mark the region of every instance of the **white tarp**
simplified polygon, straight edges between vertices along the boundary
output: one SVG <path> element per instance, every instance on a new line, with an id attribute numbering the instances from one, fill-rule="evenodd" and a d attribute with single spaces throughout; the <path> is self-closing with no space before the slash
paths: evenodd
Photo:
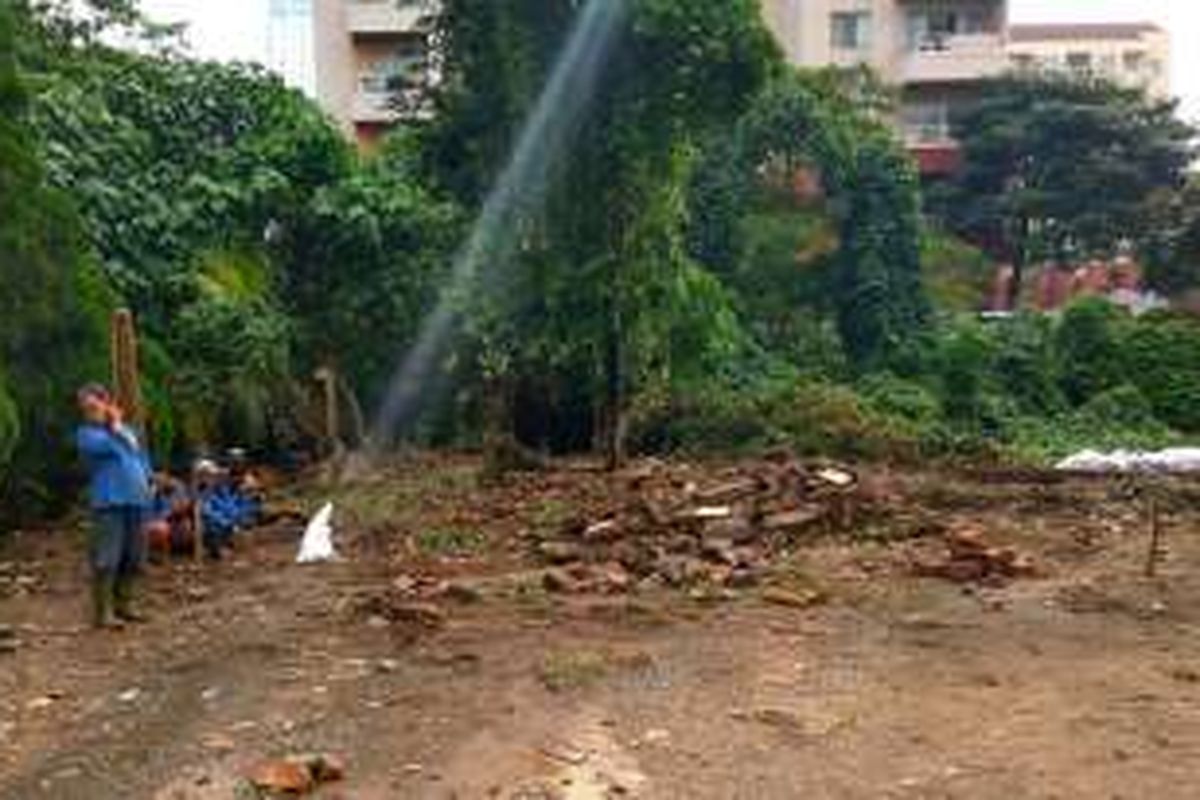
<path id="1" fill-rule="evenodd" d="M 1154 452 L 1121 450 L 1110 452 L 1087 450 L 1071 456 L 1059 462 L 1054 468 L 1061 471 L 1104 473 L 1115 472 L 1162 472 L 1173 473 L 1200 472 L 1200 448 L 1173 448 Z"/>
<path id="2" fill-rule="evenodd" d="M 335 560 L 337 557 L 332 540 L 333 531 L 331 521 L 334 508 L 332 503 L 327 503 L 309 522 L 304 534 L 296 563 L 307 564 Z"/>

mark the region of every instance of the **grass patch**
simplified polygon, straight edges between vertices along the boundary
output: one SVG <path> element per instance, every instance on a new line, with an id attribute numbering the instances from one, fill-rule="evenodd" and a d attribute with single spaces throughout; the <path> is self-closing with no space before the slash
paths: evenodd
<path id="1" fill-rule="evenodd" d="M 613 648 L 601 650 L 582 649 L 557 651 L 544 657 L 538 667 L 538 679 L 549 691 L 557 693 L 590 688 L 615 673 L 644 673 L 654 669 L 655 661 L 652 655 L 640 649 Z"/>
<path id="2" fill-rule="evenodd" d="M 414 537 L 415 545 L 420 553 L 427 556 L 445 556 L 464 557 L 476 555 L 486 547 L 487 538 L 481 531 L 466 529 L 435 529 L 424 530 Z"/>
<path id="3" fill-rule="evenodd" d="M 586 650 L 573 650 L 552 653 L 543 658 L 538 668 L 538 678 L 549 691 L 556 693 L 587 688 L 596 684 L 608 675 L 611 665 L 608 657 L 603 653 Z"/>

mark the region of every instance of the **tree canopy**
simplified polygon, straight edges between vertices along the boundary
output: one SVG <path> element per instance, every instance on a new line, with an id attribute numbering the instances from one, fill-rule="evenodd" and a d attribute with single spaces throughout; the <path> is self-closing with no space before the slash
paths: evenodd
<path id="1" fill-rule="evenodd" d="M 1060 259 L 1112 253 L 1120 242 L 1143 243 L 1155 227 L 1153 200 L 1160 192 L 1180 189 L 1194 154 L 1194 130 L 1177 117 L 1175 103 L 1152 100 L 1140 91 L 1093 78 L 1013 75 L 986 84 L 978 101 L 969 105 L 954 121 L 954 134 L 962 144 L 964 167 L 952 180 L 939 206 L 953 228 L 1016 266 L 1019 281 L 1022 266 L 1043 259 Z"/>

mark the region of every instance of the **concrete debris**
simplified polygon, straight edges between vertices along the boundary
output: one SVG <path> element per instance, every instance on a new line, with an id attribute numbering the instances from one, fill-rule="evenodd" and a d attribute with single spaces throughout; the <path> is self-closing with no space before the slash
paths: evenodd
<path id="1" fill-rule="evenodd" d="M 990 544 L 982 530 L 972 527 L 963 527 L 950 532 L 943 540 L 944 552 L 936 561 L 918 560 L 913 563 L 913 571 L 920 576 L 940 578 L 958 583 L 979 583 L 987 585 L 1001 585 L 1017 578 L 1035 576 L 1038 570 L 1031 557 L 1010 547 L 998 547 Z"/>
<path id="2" fill-rule="evenodd" d="M 689 591 L 704 587 L 743 588 L 757 583 L 776 555 L 800 539 L 844 529 L 852 525 L 861 502 L 857 477 L 845 468 L 825 466 L 809 467 L 787 454 L 756 463 L 726 469 L 707 483 L 698 482 L 689 466 L 647 462 L 624 474 L 625 485 L 613 502 L 592 520 L 571 520 L 558 532 L 534 542 L 533 553 L 549 567 L 543 575 L 543 586 L 549 592 L 617 594 L 660 584 Z"/>
<path id="3" fill-rule="evenodd" d="M 327 754 L 303 754 L 276 760 L 262 762 L 251 768 L 246 775 L 247 780 L 256 790 L 273 795 L 285 795 L 300 796 L 313 793 L 322 785 L 343 780 L 346 774 L 346 763 L 339 757 Z"/>

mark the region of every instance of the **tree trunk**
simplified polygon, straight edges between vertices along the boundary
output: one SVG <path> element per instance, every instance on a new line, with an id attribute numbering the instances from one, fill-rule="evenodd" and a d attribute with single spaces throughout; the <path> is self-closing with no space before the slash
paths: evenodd
<path id="1" fill-rule="evenodd" d="M 1025 267 L 1023 254 L 1018 250 L 1013 256 L 1011 279 L 1008 287 L 1007 310 L 1015 312 L 1019 310 L 1023 286 Z"/>
<path id="2" fill-rule="evenodd" d="M 626 436 L 627 430 L 626 405 L 626 360 L 619 280 L 614 266 L 614 284 L 609 316 L 609 327 L 605 358 L 606 362 L 605 408 L 606 466 L 611 471 L 616 471 L 624 465 L 626 458 Z"/>

